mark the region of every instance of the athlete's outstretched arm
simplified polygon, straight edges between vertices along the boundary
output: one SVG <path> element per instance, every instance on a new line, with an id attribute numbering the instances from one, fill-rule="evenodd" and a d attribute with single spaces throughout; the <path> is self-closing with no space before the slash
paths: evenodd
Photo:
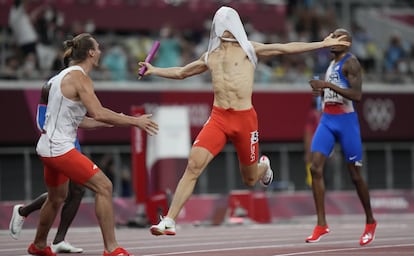
<path id="1" fill-rule="evenodd" d="M 114 127 L 114 125 L 103 122 L 98 121 L 90 117 L 85 116 L 85 117 L 79 125 L 80 128 L 87 129 L 92 129 L 105 127 L 110 128 L 110 127 Z"/>
<path id="2" fill-rule="evenodd" d="M 148 70 L 144 74 L 144 76 L 149 75 L 154 75 L 166 78 L 175 79 L 184 79 L 188 77 L 193 76 L 205 72 L 208 68 L 204 61 L 204 53 L 200 58 L 182 67 L 176 67 L 162 68 L 156 67 L 146 62 L 139 62 L 139 67 L 146 66 Z"/>
<path id="3" fill-rule="evenodd" d="M 256 52 L 257 56 L 273 56 L 283 54 L 290 54 L 301 53 L 318 49 L 338 45 L 350 46 L 351 43 L 347 41 L 340 41 L 346 38 L 346 35 L 336 38 L 333 37 L 333 34 L 328 35 L 323 41 L 306 43 L 308 42 L 295 42 L 280 44 L 281 43 L 265 44 L 256 42 L 252 42 Z"/>
<path id="4" fill-rule="evenodd" d="M 153 135 L 157 134 L 158 130 L 158 124 L 150 119 L 151 114 L 145 114 L 138 117 L 126 115 L 121 113 L 117 113 L 103 106 L 95 93 L 92 80 L 89 77 L 78 71 L 73 71 L 64 78 L 62 82 L 62 88 L 65 87 L 69 94 L 72 89 L 72 94 L 77 95 L 85 106 L 90 116 L 97 121 L 116 126 L 135 126 L 147 132 L 148 134 Z"/>

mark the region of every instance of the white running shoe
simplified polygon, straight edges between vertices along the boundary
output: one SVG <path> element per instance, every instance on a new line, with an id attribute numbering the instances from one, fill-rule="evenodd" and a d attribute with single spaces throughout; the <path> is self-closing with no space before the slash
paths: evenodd
<path id="1" fill-rule="evenodd" d="M 17 240 L 18 239 L 23 225 L 25 220 L 25 217 L 20 215 L 19 213 L 19 209 L 24 206 L 23 205 L 23 204 L 18 204 L 13 207 L 12 217 L 9 224 L 9 233 L 12 238 Z"/>
<path id="2" fill-rule="evenodd" d="M 51 247 L 52 252 L 57 253 L 82 253 L 84 249 L 75 247 L 68 242 L 64 241 L 61 242 L 57 244 L 53 244 L 53 242 L 50 247 Z"/>
<path id="3" fill-rule="evenodd" d="M 162 235 L 175 235 L 176 233 L 176 228 L 175 221 L 172 219 L 168 217 L 161 217 L 160 216 L 161 220 L 158 225 L 152 225 L 150 229 L 150 231 L 153 235 L 157 236 Z"/>
<path id="4" fill-rule="evenodd" d="M 272 183 L 274 175 L 270 165 L 270 161 L 268 157 L 264 155 L 260 157 L 259 163 L 263 163 L 267 165 L 268 167 L 266 171 L 262 177 L 261 176 L 260 182 L 263 187 L 267 187 Z"/>

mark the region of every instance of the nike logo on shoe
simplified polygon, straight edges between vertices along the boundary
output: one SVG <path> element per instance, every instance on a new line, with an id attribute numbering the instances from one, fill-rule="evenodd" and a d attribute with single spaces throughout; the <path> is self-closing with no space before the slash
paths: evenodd
<path id="1" fill-rule="evenodd" d="M 363 246 L 368 244 L 372 242 L 375 238 L 375 232 L 377 224 L 375 220 L 374 223 L 370 224 L 366 224 L 366 227 L 364 232 L 360 239 L 360 245 Z"/>
<path id="2" fill-rule="evenodd" d="M 372 240 L 372 234 L 370 233 L 366 233 L 368 234 L 365 234 L 362 238 L 363 243 L 367 243 L 371 238 Z"/>

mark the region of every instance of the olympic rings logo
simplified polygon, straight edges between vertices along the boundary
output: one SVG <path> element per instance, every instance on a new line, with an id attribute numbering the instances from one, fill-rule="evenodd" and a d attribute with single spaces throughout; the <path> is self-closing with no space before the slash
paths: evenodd
<path id="1" fill-rule="evenodd" d="M 395 115 L 395 106 L 393 101 L 389 99 L 379 99 L 381 98 L 374 99 L 368 98 L 364 103 L 363 107 L 363 111 L 364 117 L 372 131 L 386 131 L 389 127 L 394 119 Z"/>

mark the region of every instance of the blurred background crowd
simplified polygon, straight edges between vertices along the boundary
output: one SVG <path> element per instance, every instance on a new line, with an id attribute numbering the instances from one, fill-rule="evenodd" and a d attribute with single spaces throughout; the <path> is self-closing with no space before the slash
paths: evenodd
<path id="1" fill-rule="evenodd" d="M 229 5 L 239 10 L 250 40 L 266 43 L 277 42 L 283 43 L 291 41 L 320 41 L 336 28 L 343 27 L 351 31 L 353 35 L 352 52 L 359 58 L 365 74 L 364 80 L 390 84 L 413 84 L 414 70 L 414 40 L 403 31 L 414 31 L 414 2 L 407 0 L 366 1 L 340 0 L 325 1 L 309 0 L 233 0 L 222 1 L 208 0 L 130 0 L 126 1 L 112 0 L 66 0 L 62 1 L 40 0 L 5 0 L 0 3 L 0 79 L 43 80 L 61 70 L 62 42 L 71 36 L 84 32 L 92 33 L 99 41 L 102 52 L 100 68 L 92 75 L 94 79 L 118 81 L 137 80 L 137 62 L 144 59 L 154 40 L 159 40 L 161 45 L 153 64 L 163 67 L 182 65 L 198 58 L 207 48 L 211 20 L 216 9 L 222 5 Z M 287 55 L 262 61 L 257 69 L 256 82 L 276 86 L 278 81 L 300 86 L 307 86 L 307 82 L 314 74 L 322 74 L 330 61 L 329 48 L 309 53 L 297 55 Z M 373 8 L 385 21 L 384 10 L 388 11 L 390 20 L 386 26 L 374 21 L 367 13 L 372 13 Z M 205 81 L 209 79 L 207 75 L 200 78 Z M 124 16 L 120 10 L 128 10 Z"/>

